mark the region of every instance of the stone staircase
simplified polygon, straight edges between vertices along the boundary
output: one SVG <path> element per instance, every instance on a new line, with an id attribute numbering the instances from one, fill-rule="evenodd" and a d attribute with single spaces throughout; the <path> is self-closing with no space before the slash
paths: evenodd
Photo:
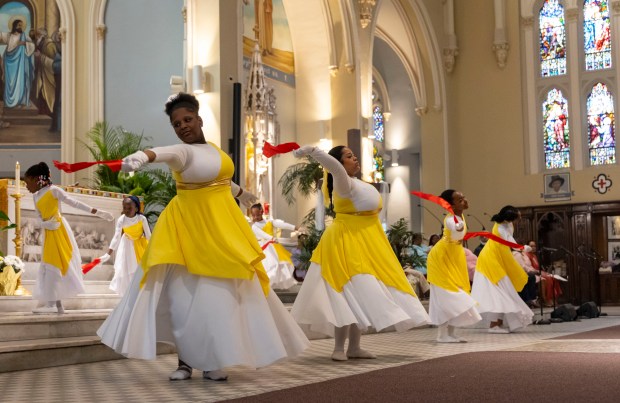
<path id="1" fill-rule="evenodd" d="M 52 314 L 34 314 L 30 311 L 39 303 L 30 296 L 22 296 L 0 297 L 0 372 L 6 372 L 124 358 L 101 343 L 96 331 L 119 301 L 121 297 L 109 290 L 109 283 L 113 273 L 113 268 L 110 264 L 96 268 L 85 276 L 86 293 L 63 301 L 66 313 L 62 315 Z M 34 286 L 37 263 L 28 263 L 22 283 L 25 289 L 31 293 Z M 158 353 L 174 353 L 174 348 L 163 344 L 158 347 Z"/>

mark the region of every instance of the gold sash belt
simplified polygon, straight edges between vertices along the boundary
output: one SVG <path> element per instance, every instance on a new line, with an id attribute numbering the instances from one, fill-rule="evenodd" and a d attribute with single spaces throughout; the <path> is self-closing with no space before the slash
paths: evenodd
<path id="1" fill-rule="evenodd" d="M 216 180 L 205 182 L 193 183 L 177 182 L 176 185 L 177 190 L 193 190 L 202 189 L 208 187 L 219 186 L 230 185 L 232 179 L 228 178 Z"/>
<path id="2" fill-rule="evenodd" d="M 342 214 L 358 216 L 370 216 L 378 214 L 381 210 L 380 208 L 378 209 L 366 211 L 352 212 L 336 212 L 336 214 Z"/>

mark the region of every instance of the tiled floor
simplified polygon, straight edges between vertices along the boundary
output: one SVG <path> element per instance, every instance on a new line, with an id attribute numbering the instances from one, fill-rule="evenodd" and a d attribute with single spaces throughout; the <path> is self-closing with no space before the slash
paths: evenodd
<path id="1" fill-rule="evenodd" d="M 401 334 L 393 333 L 366 335 L 362 338 L 363 347 L 377 354 L 379 358 L 375 360 L 359 360 L 336 363 L 329 359 L 334 341 L 330 339 L 312 341 L 312 347 L 300 357 L 273 365 L 256 371 L 242 368 L 229 369 L 229 379 L 226 383 L 203 380 L 199 371 L 194 371 L 194 377 L 189 381 L 171 382 L 167 380 L 168 373 L 176 367 L 176 355 L 160 356 L 156 361 L 120 360 L 0 374 L 0 402 L 143 402 L 216 401 L 256 394 L 325 380 L 459 353 L 497 350 L 620 353 L 620 338 L 616 340 L 547 340 L 554 337 L 596 329 L 620 324 L 620 309 L 608 309 L 609 316 L 575 322 L 538 326 L 533 325 L 521 332 L 507 335 L 487 333 L 485 329 L 465 329 L 460 332 L 470 342 L 461 344 L 438 344 L 434 341 L 437 330 L 430 328 L 415 329 Z"/>

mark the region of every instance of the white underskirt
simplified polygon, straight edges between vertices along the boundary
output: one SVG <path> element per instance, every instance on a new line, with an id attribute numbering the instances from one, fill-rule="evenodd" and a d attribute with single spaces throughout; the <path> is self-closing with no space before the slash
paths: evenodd
<path id="1" fill-rule="evenodd" d="M 455 292 L 446 290 L 440 287 L 430 284 L 429 312 L 431 323 L 438 326 L 445 324 L 457 327 L 463 327 L 472 325 L 483 319 L 478 311 L 476 300 L 466 292 L 462 290 Z"/>
<path id="2" fill-rule="evenodd" d="M 498 314 L 503 314 L 503 322 L 511 331 L 525 327 L 532 323 L 532 319 L 534 314 L 517 293 L 508 276 L 505 276 L 495 285 L 484 275 L 476 271 L 472 288 L 472 296 L 479 302 L 479 310 L 483 318 L 487 321 L 493 321 L 497 318 Z"/>
<path id="3" fill-rule="evenodd" d="M 38 270 L 36 284 L 33 291 L 33 298 L 45 303 L 70 298 L 85 293 L 81 263 L 82 265 L 79 249 L 70 226 L 63 216 L 62 221 L 72 246 L 72 254 L 66 274 L 63 276 L 59 268 L 42 261 Z M 46 231 L 42 230 L 43 236 Z"/>
<path id="4" fill-rule="evenodd" d="M 138 288 L 143 271 L 139 265 L 127 294 L 97 332 L 104 343 L 128 358 L 156 359 L 156 342 L 165 342 L 176 346 L 179 358 L 194 368 L 209 371 L 237 365 L 259 368 L 284 358 L 296 356 L 309 346 L 309 342 L 273 291 L 265 298 L 257 276 L 252 280 L 226 279 L 193 275 L 187 272 L 185 267 L 177 265 L 161 265 L 151 269 L 143 289 Z"/>
<path id="5" fill-rule="evenodd" d="M 374 276 L 366 274 L 355 275 L 343 288 L 343 292 L 337 292 L 323 278 L 321 274 L 321 266 L 315 263 L 311 263 L 301 288 L 297 296 L 291 312 L 295 319 L 303 329 L 324 334 L 333 337 L 335 328 L 355 324 L 362 330 L 373 328 L 378 331 L 392 327 L 397 331 L 402 331 L 429 323 L 428 315 L 418 298 L 391 287 L 387 287 Z"/>
<path id="6" fill-rule="evenodd" d="M 266 272 L 270 280 L 270 284 L 273 289 L 288 289 L 298 283 L 293 274 L 295 268 L 290 262 L 284 261 L 280 261 L 276 250 L 274 246 L 270 244 L 264 249 L 265 258 L 262 262 Z"/>
<path id="7" fill-rule="evenodd" d="M 125 236 L 122 236 L 117 249 L 114 266 L 114 276 L 110 283 L 110 289 L 122 296 L 127 292 L 138 265 L 136 258 L 134 247 L 134 241 Z"/>

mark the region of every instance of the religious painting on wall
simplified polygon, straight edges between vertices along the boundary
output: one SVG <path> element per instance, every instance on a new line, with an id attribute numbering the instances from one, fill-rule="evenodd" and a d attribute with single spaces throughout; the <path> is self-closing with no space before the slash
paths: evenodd
<path id="1" fill-rule="evenodd" d="M 0 83 L 0 146 L 15 148 L 30 148 L 43 145 L 60 147 L 61 115 L 61 55 L 60 14 L 55 1 L 45 0 L 17 0 L 7 1 L 0 0 L 0 56 L 1 62 Z"/>
<path id="2" fill-rule="evenodd" d="M 257 43 L 260 49 L 266 77 L 279 81 L 294 87 L 295 83 L 294 76 L 294 54 L 288 21 L 282 0 L 244 0 L 244 25 L 243 40 L 244 70 L 249 68 L 254 47 Z"/>
<path id="3" fill-rule="evenodd" d="M 620 216 L 607 216 L 607 239 L 612 240 L 620 240 Z"/>

